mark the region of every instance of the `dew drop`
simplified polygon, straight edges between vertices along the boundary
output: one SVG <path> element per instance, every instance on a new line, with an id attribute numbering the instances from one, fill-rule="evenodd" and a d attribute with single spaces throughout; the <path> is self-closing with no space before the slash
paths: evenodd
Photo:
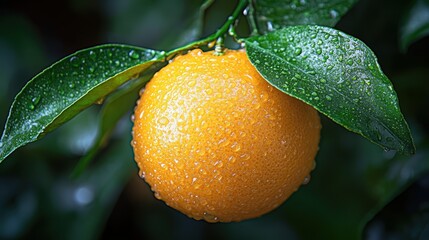
<path id="1" fill-rule="evenodd" d="M 322 53 L 322 49 L 321 48 L 317 48 L 316 50 L 316 54 L 319 55 Z"/>
<path id="2" fill-rule="evenodd" d="M 246 153 L 240 156 L 240 157 L 245 160 L 249 160 L 250 159 L 250 155 Z"/>
<path id="3" fill-rule="evenodd" d="M 239 143 L 235 142 L 231 145 L 232 150 L 235 152 L 236 152 L 240 151 L 241 147 Z"/>
<path id="4" fill-rule="evenodd" d="M 218 167 L 218 168 L 222 168 L 223 166 L 223 165 L 222 161 L 217 161 L 217 163 L 216 161 L 214 165 Z"/>
<path id="5" fill-rule="evenodd" d="M 159 124 L 163 126 L 167 125 L 169 122 L 170 121 L 166 118 L 165 117 L 161 117 L 158 121 Z"/>
<path id="6" fill-rule="evenodd" d="M 309 183 L 311 179 L 311 176 L 309 175 L 307 175 L 304 179 L 302 183 L 302 185 L 305 185 Z"/>
<path id="7" fill-rule="evenodd" d="M 296 48 L 294 52 L 294 54 L 298 56 L 299 55 L 302 53 L 302 49 L 300 48 Z"/>
<path id="8" fill-rule="evenodd" d="M 31 100 L 34 106 L 35 104 L 35 106 L 40 102 L 41 96 L 40 95 L 33 97 Z"/>
<path id="9" fill-rule="evenodd" d="M 91 50 L 89 53 L 90 58 L 93 60 L 97 59 L 96 58 L 96 53 L 95 52 Z"/>
<path id="10" fill-rule="evenodd" d="M 192 80 L 188 81 L 187 85 L 190 87 L 194 87 L 196 85 L 196 81 L 195 80 Z"/>
<path id="11" fill-rule="evenodd" d="M 158 192 L 155 192 L 154 194 L 155 198 L 160 199 L 158 200 L 162 200 L 162 198 Z"/>
<path id="12" fill-rule="evenodd" d="M 243 11 L 243 15 L 246 16 L 249 14 L 249 9 L 250 11 L 249 7 L 250 6 L 246 7 Z"/>
<path id="13" fill-rule="evenodd" d="M 71 63 L 73 67 L 79 67 L 78 57 L 74 56 L 70 58 L 70 63 Z"/>
<path id="14" fill-rule="evenodd" d="M 211 223 L 214 223 L 219 221 L 218 217 L 215 216 L 209 213 L 205 212 L 204 211 L 203 218 L 204 220 Z"/>
<path id="15" fill-rule="evenodd" d="M 218 143 L 220 147 L 224 147 L 228 146 L 230 142 L 229 141 L 228 139 L 224 138 L 222 139 L 218 142 Z"/>
<path id="16" fill-rule="evenodd" d="M 336 10 L 332 9 L 332 11 L 331 9 L 329 13 L 331 18 L 336 18 L 340 15 L 339 14 Z"/>
<path id="17" fill-rule="evenodd" d="M 143 179 L 145 178 L 145 172 L 144 171 L 140 171 L 139 173 L 139 177 Z"/>
<path id="18" fill-rule="evenodd" d="M 136 51 L 132 50 L 128 53 L 129 57 L 130 57 L 134 59 L 138 59 L 140 57 L 138 53 Z"/>
<path id="19" fill-rule="evenodd" d="M 325 100 L 331 101 L 332 99 L 332 97 L 328 95 L 327 94 L 325 98 L 327 99 Z"/>

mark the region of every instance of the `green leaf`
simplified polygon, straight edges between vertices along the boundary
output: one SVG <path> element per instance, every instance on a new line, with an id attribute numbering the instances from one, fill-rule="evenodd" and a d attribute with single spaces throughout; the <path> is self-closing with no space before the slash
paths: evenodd
<path id="1" fill-rule="evenodd" d="M 415 0 L 411 8 L 407 12 L 401 27 L 400 39 L 401 47 L 404 51 L 412 42 L 416 41 L 425 36 L 429 35 L 429 0 Z"/>
<path id="2" fill-rule="evenodd" d="M 57 221 L 61 217 L 66 223 L 58 224 L 60 229 L 55 229 L 56 236 L 62 235 L 64 239 L 98 239 L 105 227 L 106 223 L 118 200 L 125 186 L 129 181 L 130 177 L 136 174 L 135 165 L 133 161 L 129 160 L 133 158 L 132 152 L 126 147 L 130 147 L 131 135 L 124 135 L 100 156 L 100 160 L 80 176 L 75 181 L 81 189 L 87 189 L 93 198 L 92 202 L 88 206 L 84 206 L 77 214 L 70 214 L 70 211 L 59 214 L 58 208 L 55 216 L 50 216 L 50 221 Z M 54 236 L 51 229 L 50 236 Z M 56 223 L 51 222 L 50 227 Z M 131 124 L 127 124 L 128 130 Z"/>
<path id="3" fill-rule="evenodd" d="M 161 44 L 170 47 L 178 47 L 182 46 L 199 39 L 202 37 L 204 28 L 204 22 L 207 9 L 214 3 L 214 0 L 204 0 L 199 7 L 195 13 L 190 16 L 184 28 L 178 28 L 177 31 L 171 31 L 170 33 L 171 37 L 166 39 L 166 44 Z"/>
<path id="4" fill-rule="evenodd" d="M 28 143 L 35 141 L 64 123 L 89 106 L 100 101 L 106 96 L 128 80 L 133 78 L 156 62 L 163 61 L 165 53 L 131 46 L 110 44 L 95 47 L 79 51 L 59 61 L 46 69 L 31 80 L 24 87 L 17 95 L 12 105 L 0 143 L 0 162 L 16 149 Z"/>
<path id="5" fill-rule="evenodd" d="M 246 40 L 246 49 L 250 60 L 265 79 L 280 90 L 307 103 L 349 130 L 358 133 L 384 148 L 407 153 L 414 153 L 415 149 L 409 129 L 400 110 L 397 97 L 390 81 L 382 72 L 375 56 L 371 50 L 361 41 L 337 30 L 327 27 L 307 25 L 303 26 L 294 26 L 262 36 L 253 37 Z"/>
<path id="6" fill-rule="evenodd" d="M 265 33 L 288 26 L 294 25 L 313 24 L 328 26 L 335 26 L 340 19 L 354 4 L 358 0 L 284 0 L 280 1 L 276 0 L 259 0 L 254 3 L 255 12 L 259 30 L 263 33 Z"/>
<path id="7" fill-rule="evenodd" d="M 99 150 L 104 144 L 113 131 L 115 126 L 122 117 L 128 112 L 133 109 L 134 106 L 138 97 L 139 92 L 150 79 L 153 73 L 147 74 L 135 80 L 131 81 L 110 95 L 106 100 L 100 112 L 97 136 L 93 144 L 84 157 L 79 162 L 74 171 L 73 175 L 80 175 Z M 150 68 L 155 70 L 160 68 L 161 66 L 154 68 Z"/>

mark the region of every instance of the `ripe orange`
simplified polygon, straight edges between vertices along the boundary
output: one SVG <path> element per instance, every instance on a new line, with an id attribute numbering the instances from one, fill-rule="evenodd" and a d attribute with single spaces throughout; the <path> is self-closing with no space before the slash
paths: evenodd
<path id="1" fill-rule="evenodd" d="M 147 85 L 136 107 L 133 131 L 133 146 L 140 173 L 151 187 L 156 197 L 163 200 L 168 205 L 195 219 L 204 219 L 209 222 L 227 222 L 253 218 L 268 212 L 280 205 L 301 185 L 314 167 L 314 160 L 318 147 L 321 124 L 316 110 L 302 102 L 285 94 L 268 84 L 250 63 L 244 51 L 227 50 L 223 55 L 217 56 L 212 52 L 194 50 L 185 55 L 176 57 L 171 63 L 159 71 Z"/>

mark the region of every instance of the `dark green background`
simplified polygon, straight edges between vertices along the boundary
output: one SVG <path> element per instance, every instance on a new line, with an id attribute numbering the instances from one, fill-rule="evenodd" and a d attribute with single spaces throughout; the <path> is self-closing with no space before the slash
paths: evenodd
<path id="1" fill-rule="evenodd" d="M 391 80 L 397 92 L 402 110 L 413 134 L 418 153 L 413 156 L 394 156 L 355 134 L 351 133 L 324 117 L 322 135 L 316 170 L 312 174 L 312 181 L 302 188 L 288 201 L 276 210 L 260 218 L 239 223 L 223 224 L 210 224 L 190 219 L 155 199 L 147 186 L 137 175 L 138 170 L 133 160 L 131 146 L 131 110 L 118 125 L 110 141 L 83 174 L 77 178 L 70 178 L 73 169 L 90 145 L 96 132 L 98 106 L 92 107 L 40 141 L 19 149 L 0 165 L 0 239 L 116 239 L 120 237 L 128 239 L 346 239 L 359 238 L 359 232 L 365 225 L 364 239 L 429 239 L 429 174 L 429 127 L 429 37 L 414 42 L 406 51 L 400 51 L 400 30 L 408 9 L 413 1 L 362 0 L 338 23 L 337 28 L 364 41 L 375 53 L 384 72 Z M 80 49 L 104 43 L 123 43 L 167 51 L 177 45 L 177 36 L 183 43 L 192 40 L 179 34 L 190 25 L 191 18 L 201 1 L 142 0 L 104 1 L 70 0 L 64 1 L 18 1 L 0 1 L 0 125 L 4 127 L 9 107 L 14 97 L 29 79 L 54 62 Z M 205 20 L 205 35 L 212 33 L 221 25 L 235 6 L 226 0 L 216 2 L 209 10 Z M 241 24 L 239 34 L 246 34 L 245 24 Z"/>

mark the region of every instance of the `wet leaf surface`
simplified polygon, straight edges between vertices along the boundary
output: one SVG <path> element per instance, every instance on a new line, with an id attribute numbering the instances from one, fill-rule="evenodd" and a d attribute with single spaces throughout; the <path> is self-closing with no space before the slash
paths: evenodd
<path id="1" fill-rule="evenodd" d="M 306 25 L 289 27 L 263 36 L 252 37 L 246 40 L 246 50 L 251 61 L 266 80 L 282 91 L 311 105 L 339 124 L 351 131 L 358 133 L 387 150 L 394 150 L 404 153 L 412 154 L 415 150 L 409 129 L 400 110 L 396 94 L 390 81 L 382 71 L 373 52 L 361 41 L 337 30 L 327 27 Z"/>
<path id="2" fill-rule="evenodd" d="M 12 105 L 0 143 L 0 162 L 17 148 L 38 139 L 67 121 L 86 108 L 99 101 L 127 81 L 133 78 L 156 62 L 163 61 L 163 53 L 152 50 L 123 45 L 103 45 L 79 51 L 59 61 L 46 69 L 31 80 L 26 85 L 17 95 Z"/>

